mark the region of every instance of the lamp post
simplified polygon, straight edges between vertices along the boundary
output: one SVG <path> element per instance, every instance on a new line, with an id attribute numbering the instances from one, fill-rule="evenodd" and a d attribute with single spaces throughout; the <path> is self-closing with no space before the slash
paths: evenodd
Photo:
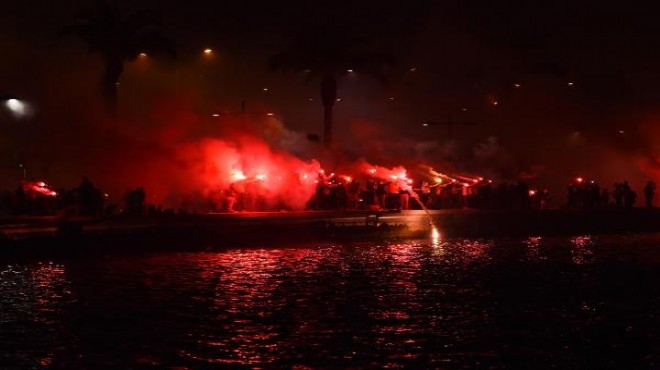
<path id="1" fill-rule="evenodd" d="M 0 104 L 16 119 L 22 119 L 28 115 L 28 107 L 27 103 L 23 100 L 15 96 L 8 94 L 0 94 Z M 26 168 L 22 161 L 20 153 L 20 148 L 17 148 L 16 151 L 16 158 L 15 158 L 18 163 L 18 167 L 21 174 L 22 179 L 25 180 L 26 178 Z M 20 142 L 21 140 L 17 140 Z"/>

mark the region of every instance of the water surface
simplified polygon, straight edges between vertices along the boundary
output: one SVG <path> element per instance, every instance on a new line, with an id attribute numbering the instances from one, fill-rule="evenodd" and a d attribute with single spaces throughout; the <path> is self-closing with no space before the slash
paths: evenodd
<path id="1" fill-rule="evenodd" d="M 309 245 L 304 247 L 233 249 L 215 252 L 167 253 L 80 258 L 71 260 L 0 263 L 0 367 L 9 369 L 222 368 L 370 369 L 379 368 L 504 369 L 610 369 L 658 368 L 660 349 L 660 234 L 602 237 L 586 235 L 567 238 L 481 239 L 456 239 L 433 242 Z"/>

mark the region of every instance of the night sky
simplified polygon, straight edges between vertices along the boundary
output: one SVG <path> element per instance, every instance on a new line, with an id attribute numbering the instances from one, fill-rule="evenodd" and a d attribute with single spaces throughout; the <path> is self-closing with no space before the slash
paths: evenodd
<path id="1" fill-rule="evenodd" d="M 437 2 L 431 1 L 184 1 L 118 1 L 123 10 L 149 9 L 161 16 L 164 32 L 176 41 L 179 55 L 176 61 L 157 56 L 128 64 L 120 84 L 120 103 L 123 114 L 134 122 L 157 125 L 153 111 L 167 105 L 173 118 L 185 112 L 210 119 L 214 112 L 237 112 L 243 99 L 249 112 L 256 114 L 272 112 L 291 130 L 305 134 L 322 132 L 317 81 L 304 82 L 304 77 L 271 72 L 266 69 L 268 58 L 285 46 L 287 30 L 322 22 L 342 27 L 355 26 L 355 32 L 368 38 L 373 46 L 390 52 L 397 62 L 387 71 L 388 83 L 384 85 L 356 71 L 342 79 L 336 108 L 338 142 L 350 156 L 394 163 L 412 152 L 427 151 L 430 163 L 438 153 L 451 158 L 460 170 L 480 172 L 508 180 L 524 179 L 560 191 L 573 176 L 585 176 L 609 185 L 626 177 L 638 188 L 650 177 L 660 181 L 656 139 L 660 78 L 660 24 L 653 9 L 611 1 L 553 2 L 519 1 L 502 2 L 484 1 Z M 102 68 L 98 58 L 88 55 L 84 44 L 75 38 L 58 36 L 59 31 L 87 1 L 5 2 L 0 17 L 0 90 L 35 101 L 35 116 L 19 125 L 32 125 L 27 134 L 32 161 L 63 149 L 57 143 L 74 142 L 80 135 L 76 127 L 87 125 L 99 105 L 96 85 Z M 444 126 L 422 127 L 423 121 L 445 121 L 451 116 L 453 121 L 477 121 L 477 126 L 455 126 L 451 141 Z M 2 143 L 6 147 L 11 135 L 5 128 Z M 48 170 L 49 165 L 33 165 L 35 172 Z M 202 55 L 203 48 L 213 48 L 213 56 Z M 52 165 L 71 173 L 76 167 Z"/>

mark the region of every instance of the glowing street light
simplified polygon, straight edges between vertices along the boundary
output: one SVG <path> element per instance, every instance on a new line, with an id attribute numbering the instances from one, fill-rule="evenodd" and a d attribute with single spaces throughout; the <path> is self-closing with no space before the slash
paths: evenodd
<path id="1" fill-rule="evenodd" d="M 148 56 L 147 53 L 143 52 L 139 54 L 139 57 L 142 58 L 146 58 Z"/>
<path id="2" fill-rule="evenodd" d="M 4 101 L 4 105 L 15 118 L 20 118 L 25 117 L 28 113 L 28 106 L 26 102 L 15 97 L 6 95 L 0 95 L 0 101 Z"/>
<path id="3" fill-rule="evenodd" d="M 213 53 L 213 50 L 209 48 L 207 48 L 203 50 L 203 53 L 207 55 L 209 55 Z"/>

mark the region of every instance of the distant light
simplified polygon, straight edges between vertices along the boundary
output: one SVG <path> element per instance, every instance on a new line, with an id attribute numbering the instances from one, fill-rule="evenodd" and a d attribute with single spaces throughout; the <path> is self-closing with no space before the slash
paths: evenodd
<path id="1" fill-rule="evenodd" d="M 355 71 L 352 69 L 348 69 L 347 71 L 348 73 L 352 73 Z"/>
<path id="2" fill-rule="evenodd" d="M 626 131 L 622 130 L 617 131 L 620 133 L 618 134 L 625 134 L 625 132 Z"/>
<path id="3" fill-rule="evenodd" d="M 274 114 L 275 113 L 269 112 L 265 115 L 270 116 L 274 116 Z"/>
<path id="4" fill-rule="evenodd" d="M 341 98 L 337 98 L 336 100 L 337 102 L 341 102 L 343 100 Z"/>
<path id="5" fill-rule="evenodd" d="M 427 123 L 424 123 L 421 125 L 426 127 L 430 125 Z"/>
<path id="6" fill-rule="evenodd" d="M 583 182 L 583 178 L 581 177 L 577 177 L 576 180 L 576 182 L 581 183 Z"/>
<path id="7" fill-rule="evenodd" d="M 203 50 L 203 53 L 209 55 L 207 54 L 211 54 L 213 51 L 211 50 L 213 49 L 207 48 Z"/>
<path id="8" fill-rule="evenodd" d="M 569 82 L 566 84 L 570 87 L 573 87 L 575 85 L 574 82 Z"/>
<path id="9" fill-rule="evenodd" d="M 139 57 L 144 58 L 148 56 L 147 53 L 143 52 L 139 54 Z"/>
<path id="10" fill-rule="evenodd" d="M 396 99 L 394 97 L 390 97 L 389 99 L 390 101 L 394 101 Z"/>
<path id="11" fill-rule="evenodd" d="M 537 192 L 535 191 L 537 190 L 531 189 L 528 191 L 528 195 L 531 197 L 535 196 Z"/>
<path id="12" fill-rule="evenodd" d="M 264 93 L 265 92 L 269 91 L 269 88 L 265 87 L 263 89 Z"/>
<path id="13" fill-rule="evenodd" d="M 410 69 L 410 72 L 415 72 L 418 70 L 416 69 L 418 68 L 414 67 Z"/>
<path id="14" fill-rule="evenodd" d="M 13 98 L 9 99 L 5 102 L 6 107 L 14 114 L 18 116 L 21 116 L 27 113 L 27 111 L 26 113 L 27 108 L 26 104 L 23 101 Z"/>
<path id="15" fill-rule="evenodd" d="M 218 113 L 213 113 L 212 116 L 214 117 L 218 117 L 221 115 Z"/>
<path id="16" fill-rule="evenodd" d="M 305 69 L 304 72 L 307 73 L 311 72 L 311 70 L 309 69 Z"/>
<path id="17" fill-rule="evenodd" d="M 465 111 L 469 111 L 467 110 L 469 109 L 465 108 L 460 109 L 465 112 Z"/>
<path id="18" fill-rule="evenodd" d="M 443 182 L 442 178 L 438 177 L 437 176 L 434 180 L 435 182 L 439 184 Z"/>
<path id="19" fill-rule="evenodd" d="M 493 100 L 493 105 L 495 106 L 499 105 L 499 103 L 496 99 L 494 102 Z"/>
<path id="20" fill-rule="evenodd" d="M 314 98 L 310 98 L 309 97 L 308 101 L 312 102 L 316 100 Z"/>
<path id="21" fill-rule="evenodd" d="M 516 83 L 514 83 L 514 87 L 516 88 L 520 88 L 522 86 L 520 84 Z"/>

